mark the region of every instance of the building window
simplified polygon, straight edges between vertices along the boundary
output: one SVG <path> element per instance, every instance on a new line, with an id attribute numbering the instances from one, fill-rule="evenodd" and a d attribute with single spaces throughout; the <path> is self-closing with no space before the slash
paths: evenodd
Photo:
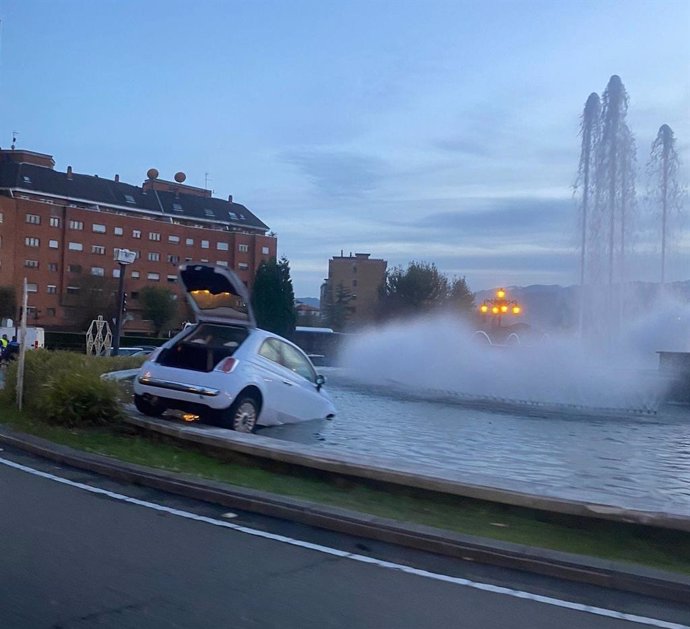
<path id="1" fill-rule="evenodd" d="M 227 242 L 218 242 L 217 245 L 217 249 L 223 251 L 228 251 L 229 247 Z"/>
<path id="2" fill-rule="evenodd" d="M 228 267 L 228 262 L 226 261 L 216 261 L 216 264 L 220 266 Z"/>
<path id="3" fill-rule="evenodd" d="M 140 277 L 140 272 L 138 271 L 134 271 L 134 269 L 131 273 L 131 278 L 134 279 L 139 279 Z"/>
<path id="4" fill-rule="evenodd" d="M 241 262 L 238 264 L 238 268 L 241 270 L 246 270 L 250 267 L 249 266 L 247 263 Z"/>
<path id="5" fill-rule="evenodd" d="M 69 223 L 69 228 L 73 230 L 83 230 L 83 221 L 75 220 L 70 220 Z"/>
<path id="6" fill-rule="evenodd" d="M 201 243 L 201 248 L 208 249 L 210 245 L 209 241 L 207 240 L 202 240 Z"/>
<path id="7" fill-rule="evenodd" d="M 160 260 L 160 254 L 156 252 L 149 252 L 148 255 L 148 259 L 149 261 L 153 261 L 155 262 Z"/>
<path id="8" fill-rule="evenodd" d="M 156 241 L 160 241 L 161 237 L 160 233 L 150 232 L 149 235 L 149 240 Z"/>
<path id="9" fill-rule="evenodd" d="M 52 227 L 60 227 L 60 219 L 59 217 L 51 216 L 49 219 L 49 225 Z"/>
<path id="10" fill-rule="evenodd" d="M 132 237 L 138 239 L 142 238 L 141 237 L 141 231 L 139 230 L 133 230 L 132 233 Z"/>
<path id="11" fill-rule="evenodd" d="M 0 212 L 0 223 L 1 225 L 4 221 L 4 216 L 2 212 Z"/>
<path id="12" fill-rule="evenodd" d="M 175 201 L 172 205 L 173 210 L 178 212 L 182 212 L 183 210 L 182 206 L 180 203 L 176 202 Z"/>
<path id="13" fill-rule="evenodd" d="M 68 272 L 77 274 L 81 273 L 82 269 L 81 265 L 75 264 L 72 264 L 68 265 Z"/>
<path id="14" fill-rule="evenodd" d="M 123 228 L 121 227 L 114 227 L 113 232 L 115 236 L 122 236 L 124 232 Z"/>
<path id="15" fill-rule="evenodd" d="M 28 268 L 38 268 L 40 263 L 36 260 L 25 260 L 24 266 Z"/>
<path id="16" fill-rule="evenodd" d="M 56 294 L 57 292 L 57 286 L 55 285 L 49 285 L 51 284 L 47 285 L 47 293 L 50 294 Z"/>
<path id="17" fill-rule="evenodd" d="M 58 249 L 59 247 L 59 241 L 57 240 L 49 240 L 49 248 Z"/>
<path id="18" fill-rule="evenodd" d="M 167 275 L 167 281 L 170 283 L 175 283 L 177 280 L 177 276 L 175 275 Z"/>
<path id="19" fill-rule="evenodd" d="M 193 246 L 194 244 L 194 239 L 190 238 L 187 238 L 185 244 L 188 246 Z"/>
<path id="20" fill-rule="evenodd" d="M 160 274 L 151 272 L 147 274 L 147 279 L 151 281 L 159 281 L 160 277 Z"/>
<path id="21" fill-rule="evenodd" d="M 38 291 L 38 287 L 36 283 L 28 283 L 26 284 L 27 290 L 27 292 L 32 293 L 37 293 Z"/>
<path id="22" fill-rule="evenodd" d="M 249 248 L 247 244 L 239 244 L 238 246 L 238 250 L 239 252 L 243 252 L 245 253 L 249 251 Z"/>
<path id="23" fill-rule="evenodd" d="M 58 270 L 58 264 L 56 263 L 49 263 L 48 266 L 48 270 L 52 272 L 57 272 Z"/>
<path id="24" fill-rule="evenodd" d="M 130 295 L 133 300 L 138 300 L 139 298 L 139 292 L 137 291 L 131 291 Z"/>
<path id="25" fill-rule="evenodd" d="M 168 255 L 167 257 L 167 261 L 172 264 L 178 264 L 180 259 L 178 255 Z"/>
<path id="26" fill-rule="evenodd" d="M 96 245 L 92 245 L 91 248 L 91 253 L 101 255 L 105 255 L 105 246 Z"/>
<path id="27" fill-rule="evenodd" d="M 67 294 L 72 294 L 70 295 L 78 294 L 80 290 L 78 286 L 67 286 L 66 291 Z"/>
<path id="28" fill-rule="evenodd" d="M 213 218 L 215 217 L 215 214 L 213 210 L 211 209 L 206 208 L 204 209 L 205 215 L 206 217 Z"/>
<path id="29" fill-rule="evenodd" d="M 131 204 L 135 204 L 135 200 L 133 196 L 128 194 L 125 194 L 124 197 L 127 203 Z"/>
<path id="30" fill-rule="evenodd" d="M 104 268 L 102 267 L 91 267 L 90 272 L 91 275 L 102 277 L 105 275 Z"/>
<path id="31" fill-rule="evenodd" d="M 106 226 L 101 224 L 93 224 L 92 227 L 92 231 L 96 233 L 106 233 Z"/>
<path id="32" fill-rule="evenodd" d="M 269 253 L 269 247 L 265 246 L 263 246 L 262 249 L 262 254 L 264 255 L 268 255 Z"/>
<path id="33" fill-rule="evenodd" d="M 47 316 L 50 317 L 55 317 L 56 315 L 56 309 L 54 308 L 47 308 L 46 311 Z"/>
<path id="34" fill-rule="evenodd" d="M 112 277 L 115 278 L 119 278 L 121 274 L 121 272 L 119 268 L 115 268 L 114 270 L 113 268 Z"/>
<path id="35" fill-rule="evenodd" d="M 69 242 L 68 245 L 68 249 L 71 251 L 83 251 L 83 246 L 81 243 L 75 242 Z"/>
<path id="36" fill-rule="evenodd" d="M 25 218 L 26 223 L 35 224 L 39 224 L 41 223 L 41 219 L 39 215 L 31 214 L 26 213 L 26 220 Z"/>
<path id="37" fill-rule="evenodd" d="M 32 237 L 26 237 L 25 240 L 25 245 L 31 247 L 39 247 L 40 245 L 40 241 L 38 238 Z"/>
<path id="38" fill-rule="evenodd" d="M 176 235 L 169 235 L 168 238 L 168 242 L 171 243 L 178 244 L 180 241 L 180 237 Z"/>

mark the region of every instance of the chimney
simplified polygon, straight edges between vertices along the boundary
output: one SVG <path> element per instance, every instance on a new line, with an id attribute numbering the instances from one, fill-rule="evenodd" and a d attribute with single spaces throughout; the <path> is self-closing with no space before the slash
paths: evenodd
<path id="1" fill-rule="evenodd" d="M 73 167 L 69 166 L 67 168 L 67 178 L 68 180 L 72 180 L 73 178 L 73 173 L 72 168 Z"/>
<path id="2" fill-rule="evenodd" d="M 115 174 L 114 180 L 117 184 L 118 182 L 119 184 L 120 178 L 119 174 Z"/>
<path id="3" fill-rule="evenodd" d="M 233 203 L 233 195 L 229 194 L 231 195 L 228 195 L 228 201 L 229 203 Z"/>

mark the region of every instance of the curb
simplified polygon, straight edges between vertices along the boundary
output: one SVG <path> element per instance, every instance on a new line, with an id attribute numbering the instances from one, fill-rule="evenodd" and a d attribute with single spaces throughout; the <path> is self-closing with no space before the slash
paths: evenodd
<path id="1" fill-rule="evenodd" d="M 149 487 L 189 498 L 321 528 L 340 533 L 371 539 L 468 561 L 482 563 L 684 603 L 690 600 L 690 577 L 644 567 L 630 566 L 615 562 L 455 533 L 427 526 L 410 524 L 260 491 L 234 487 L 211 481 L 202 481 L 186 475 L 159 471 L 139 465 L 124 463 L 106 456 L 87 453 L 0 426 L 0 443 L 67 465 L 131 483 Z"/>
<path id="2" fill-rule="evenodd" d="M 513 490 L 472 484 L 443 477 L 432 468 L 406 467 L 397 461 L 351 454 L 344 456 L 338 453 L 321 451 L 306 445 L 266 438 L 259 435 L 248 435 L 208 426 L 148 418 L 138 415 L 128 414 L 124 422 L 140 430 L 152 431 L 182 441 L 191 442 L 199 446 L 240 453 L 249 456 L 330 473 L 446 494 L 571 516 L 613 521 L 690 532 L 690 517 L 677 514 L 651 512 L 604 504 L 536 495 Z"/>

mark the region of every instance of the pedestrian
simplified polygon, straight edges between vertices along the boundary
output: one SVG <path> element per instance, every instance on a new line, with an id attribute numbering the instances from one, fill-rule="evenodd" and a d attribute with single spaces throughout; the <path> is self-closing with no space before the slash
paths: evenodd
<path id="1" fill-rule="evenodd" d="M 16 359 L 19 353 L 20 345 L 15 334 L 9 342 L 5 350 L 5 361 L 11 361 Z"/>
<path id="2" fill-rule="evenodd" d="M 0 362 L 4 362 L 6 359 L 6 353 L 9 342 L 8 339 L 7 334 L 3 334 L 0 340 Z"/>

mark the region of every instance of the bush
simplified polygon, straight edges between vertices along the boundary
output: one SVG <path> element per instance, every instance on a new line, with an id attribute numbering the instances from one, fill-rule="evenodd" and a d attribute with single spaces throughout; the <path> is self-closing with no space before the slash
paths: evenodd
<path id="1" fill-rule="evenodd" d="M 74 372 L 63 371 L 54 376 L 44 387 L 42 415 L 49 422 L 70 427 L 86 425 L 99 425 L 115 422 L 121 419 L 122 413 L 117 400 L 118 390 L 117 383 L 110 381 L 104 381 L 95 373 L 91 371 L 81 370 Z"/>
<path id="2" fill-rule="evenodd" d="M 26 352 L 23 391 L 24 408 L 37 417 L 52 422 L 71 426 L 99 424 L 118 421 L 122 416 L 117 403 L 119 389 L 116 383 L 101 380 L 100 375 L 107 372 L 140 367 L 145 357 L 98 357 L 64 351 L 33 350 Z M 14 361 L 7 369 L 3 398 L 10 403 L 16 400 L 16 385 L 18 361 Z"/>

